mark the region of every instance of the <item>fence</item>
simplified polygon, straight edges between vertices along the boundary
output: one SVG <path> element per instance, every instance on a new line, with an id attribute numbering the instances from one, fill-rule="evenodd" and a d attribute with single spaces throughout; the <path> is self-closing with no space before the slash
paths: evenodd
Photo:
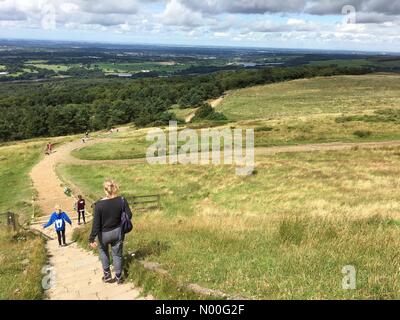
<path id="1" fill-rule="evenodd" d="M 144 211 L 152 209 L 161 209 L 161 195 L 157 194 L 157 195 L 134 196 L 127 196 L 125 197 L 129 203 L 132 208 L 138 211 Z"/>
<path id="2" fill-rule="evenodd" d="M 3 218 L 7 220 L 7 226 L 8 228 L 13 230 L 14 232 L 18 230 L 18 216 L 15 214 L 11 212 L 6 212 L 8 213 L 0 213 L 0 223 L 2 223 Z"/>

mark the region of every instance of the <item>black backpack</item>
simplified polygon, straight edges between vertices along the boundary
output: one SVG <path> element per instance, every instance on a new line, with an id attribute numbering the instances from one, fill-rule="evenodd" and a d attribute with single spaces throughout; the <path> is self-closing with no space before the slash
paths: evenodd
<path id="1" fill-rule="evenodd" d="M 122 196 L 122 204 L 121 223 L 121 230 L 123 234 L 126 234 L 132 231 L 133 229 L 133 225 L 131 220 L 126 212 L 126 205 L 125 200 Z"/>

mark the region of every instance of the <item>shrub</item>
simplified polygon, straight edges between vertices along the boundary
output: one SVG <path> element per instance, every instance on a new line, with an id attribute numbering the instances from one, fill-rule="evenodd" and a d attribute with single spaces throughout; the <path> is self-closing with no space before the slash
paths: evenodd
<path id="1" fill-rule="evenodd" d="M 263 127 L 259 127 L 254 130 L 257 132 L 268 132 L 273 131 L 273 128 L 271 127 L 265 126 L 261 126 Z"/>
<path id="2" fill-rule="evenodd" d="M 358 137 L 361 138 L 366 138 L 371 136 L 372 134 L 372 132 L 370 131 L 362 130 L 358 130 L 353 133 L 353 134 Z"/>
<path id="3" fill-rule="evenodd" d="M 210 104 L 206 103 L 207 104 L 203 104 L 195 113 L 195 118 L 201 119 L 205 119 L 211 114 L 215 111 L 214 110 Z"/>
<path id="4" fill-rule="evenodd" d="M 202 120 L 215 121 L 226 121 L 227 119 L 222 113 L 216 112 L 215 111 L 210 104 L 203 104 L 196 112 L 194 118 L 191 120 L 194 122 Z"/>

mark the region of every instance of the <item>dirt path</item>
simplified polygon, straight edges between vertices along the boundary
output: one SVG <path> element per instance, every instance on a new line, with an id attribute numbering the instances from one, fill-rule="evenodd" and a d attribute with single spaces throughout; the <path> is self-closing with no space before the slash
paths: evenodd
<path id="1" fill-rule="evenodd" d="M 67 227 L 67 237 L 68 247 L 59 248 L 57 240 L 48 241 L 46 247 L 49 257 L 49 263 L 53 268 L 55 276 L 55 282 L 53 287 L 47 291 L 49 299 L 60 300 L 119 300 L 152 299 L 152 296 L 144 297 L 141 296 L 141 290 L 128 283 L 122 285 L 112 284 L 105 284 L 101 281 L 102 273 L 102 268 L 97 256 L 78 247 L 77 243 L 71 243 L 71 237 L 73 229 L 77 227 L 76 215 L 73 210 L 74 199 L 65 195 L 61 186 L 61 182 L 56 175 L 55 168 L 57 164 L 72 158 L 70 155 L 71 151 L 80 147 L 84 144 L 80 140 L 74 142 L 68 143 L 56 149 L 52 155 L 47 156 L 32 169 L 31 176 L 34 187 L 38 193 L 38 203 L 41 209 L 46 216 L 52 212 L 55 204 L 59 204 L 74 219 L 72 228 Z M 44 232 L 51 237 L 56 238 L 53 225 Z M 32 227 L 42 231 L 40 224 Z M 87 144 L 95 143 L 92 141 Z"/>
<path id="2" fill-rule="evenodd" d="M 373 142 L 355 143 L 345 143 L 341 142 L 318 144 L 297 145 L 291 146 L 261 147 L 255 149 L 255 157 L 262 157 L 282 153 L 297 153 L 306 152 L 329 151 L 339 151 L 350 150 L 354 148 L 369 149 L 387 147 L 400 147 L 400 141 L 396 140 L 396 141 Z M 84 160 L 75 158 L 70 155 L 63 158 L 59 163 L 79 165 L 112 165 L 110 164 L 119 165 L 130 165 L 147 163 L 147 158 L 112 160 Z M 201 156 L 199 152 L 197 156 Z"/>

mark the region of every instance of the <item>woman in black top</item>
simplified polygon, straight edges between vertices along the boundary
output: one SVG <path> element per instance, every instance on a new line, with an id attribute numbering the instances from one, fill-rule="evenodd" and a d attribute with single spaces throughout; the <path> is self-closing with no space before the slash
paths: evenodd
<path id="1" fill-rule="evenodd" d="M 132 213 L 127 202 L 124 198 L 118 196 L 118 186 L 116 182 L 112 180 L 106 180 L 103 184 L 106 197 L 99 201 L 95 204 L 94 217 L 91 234 L 89 240 L 91 248 L 97 248 L 98 246 L 95 240 L 96 236 L 98 237 L 99 243 L 99 252 L 104 274 L 103 281 L 107 283 L 113 282 L 110 267 L 109 245 L 111 249 L 115 274 L 115 281 L 122 284 L 122 275 L 123 267 L 122 263 L 124 235 L 121 231 L 121 215 L 124 209 L 131 220 L 132 216 Z"/>

